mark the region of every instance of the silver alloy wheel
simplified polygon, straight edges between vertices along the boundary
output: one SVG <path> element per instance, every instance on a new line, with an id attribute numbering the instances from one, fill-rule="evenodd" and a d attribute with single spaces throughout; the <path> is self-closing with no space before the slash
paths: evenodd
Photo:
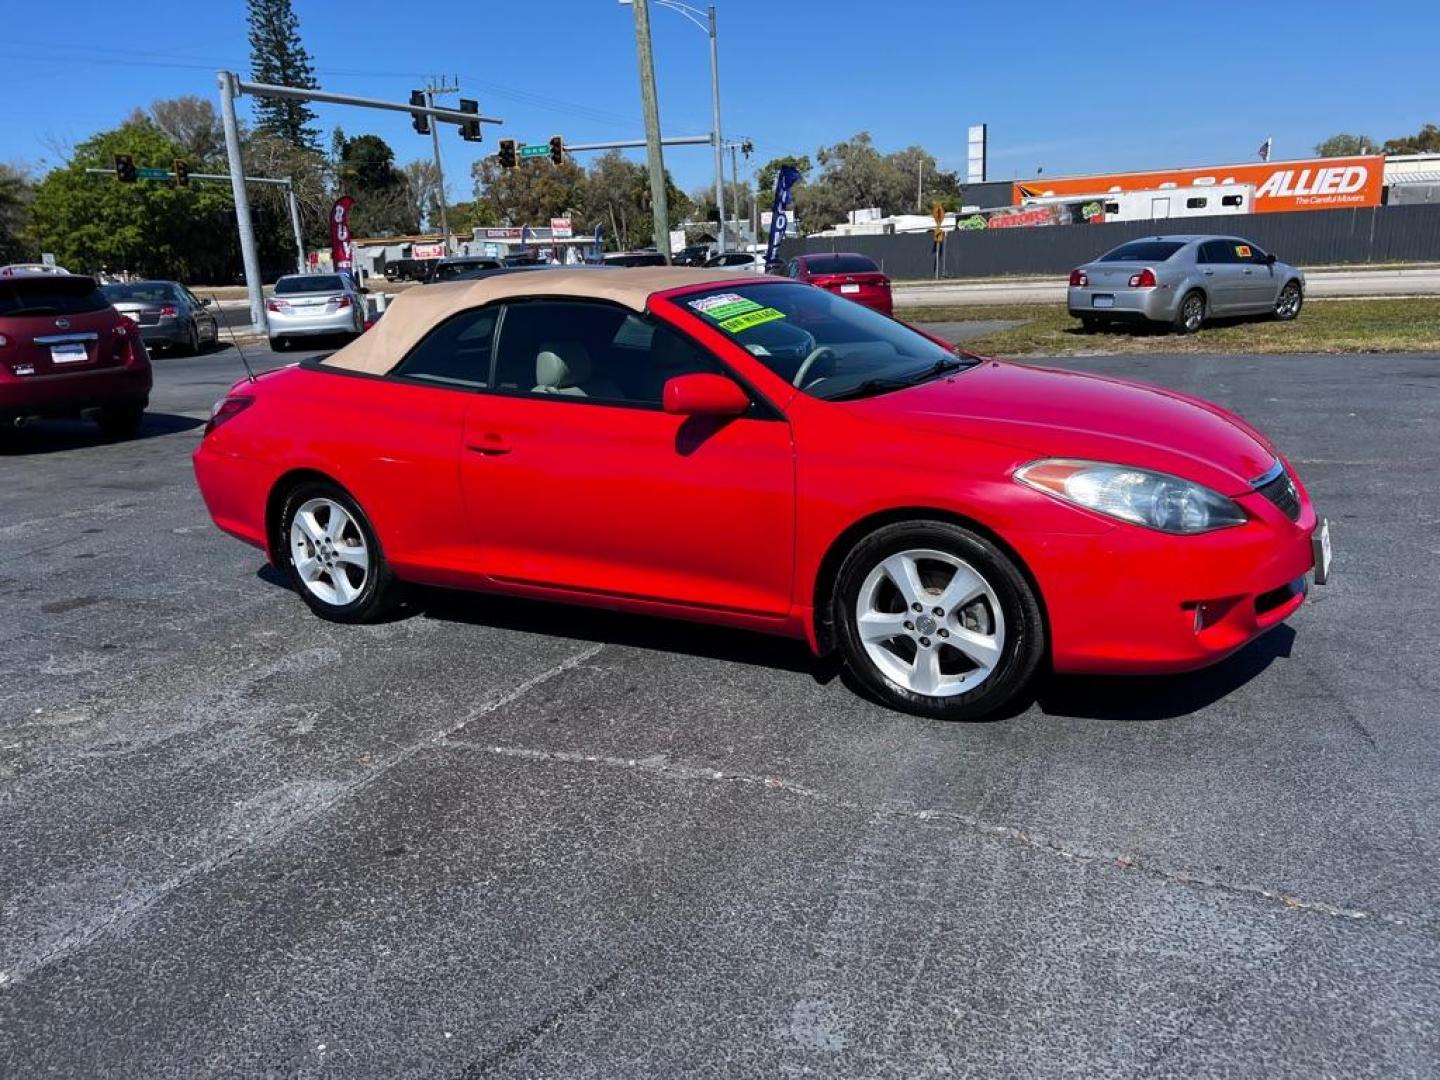
<path id="1" fill-rule="evenodd" d="M 358 524 L 346 509 L 331 499 L 321 497 L 307 500 L 294 515 L 290 530 L 291 551 L 295 567 L 303 584 L 315 597 L 332 606 L 343 606 L 354 601 L 364 589 L 370 573 L 370 558 L 364 534 Z"/>
<path id="2" fill-rule="evenodd" d="M 1197 294 L 1192 294 L 1186 298 L 1183 304 L 1182 313 L 1185 328 L 1189 331 L 1199 330 L 1203 322 L 1205 305 L 1202 297 Z"/>
<path id="3" fill-rule="evenodd" d="M 1281 293 L 1276 306 L 1276 314 L 1283 319 L 1293 319 L 1299 312 L 1301 304 L 1301 294 L 1299 288 L 1292 283 L 1285 286 Z"/>
<path id="4" fill-rule="evenodd" d="M 1007 630 L 999 599 L 990 583 L 973 566 L 954 555 L 934 549 L 910 549 L 889 556 L 872 569 L 860 587 L 855 614 L 856 630 L 867 655 L 883 675 L 904 689 L 931 697 L 949 697 L 974 689 L 993 674 L 1003 654 Z"/>

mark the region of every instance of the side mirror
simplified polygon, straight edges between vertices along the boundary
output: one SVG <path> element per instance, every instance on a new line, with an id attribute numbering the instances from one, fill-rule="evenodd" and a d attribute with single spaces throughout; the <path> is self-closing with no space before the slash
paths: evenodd
<path id="1" fill-rule="evenodd" d="M 202 307 L 210 307 L 212 304 L 212 299 L 207 297 L 208 298 L 201 298 L 200 303 Z"/>
<path id="2" fill-rule="evenodd" d="M 1277 261 L 1277 256 L 1273 253 L 1267 253 L 1265 257 L 1265 264 L 1272 267 Z"/>
<path id="3" fill-rule="evenodd" d="M 725 376 L 707 373 L 697 373 L 678 376 L 668 380 L 663 387 L 663 407 L 665 412 L 679 415 L 738 416 L 750 407 L 750 397 L 738 384 Z"/>

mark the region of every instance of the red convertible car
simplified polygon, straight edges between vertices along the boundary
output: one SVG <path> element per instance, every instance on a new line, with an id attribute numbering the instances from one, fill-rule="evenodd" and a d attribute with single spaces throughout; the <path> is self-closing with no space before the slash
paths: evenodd
<path id="1" fill-rule="evenodd" d="M 405 292 L 374 330 L 333 354 L 239 383 L 217 405 L 193 463 L 208 508 L 219 527 L 265 551 L 318 616 L 346 622 L 372 619 L 397 602 L 406 584 L 476 589 L 718 623 L 806 639 L 818 654 L 838 650 L 868 691 L 895 708 L 942 719 L 982 717 L 1021 693 L 1037 672 L 1170 672 L 1202 667 L 1230 654 L 1291 614 L 1328 570 L 1328 533 L 1289 464 L 1260 432 L 1222 408 L 1182 394 L 1119 380 L 971 357 L 842 297 L 785 279 L 666 268 L 508 275 Z"/>

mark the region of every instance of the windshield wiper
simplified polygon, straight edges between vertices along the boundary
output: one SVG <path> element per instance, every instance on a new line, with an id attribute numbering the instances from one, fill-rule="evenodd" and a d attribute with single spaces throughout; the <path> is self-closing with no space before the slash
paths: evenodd
<path id="1" fill-rule="evenodd" d="M 826 400 L 837 401 L 858 398 L 894 390 L 907 388 L 946 374 L 974 365 L 977 361 L 965 362 L 953 357 L 942 357 L 933 364 L 917 372 L 897 377 L 873 377 L 835 394 L 827 396 Z"/>

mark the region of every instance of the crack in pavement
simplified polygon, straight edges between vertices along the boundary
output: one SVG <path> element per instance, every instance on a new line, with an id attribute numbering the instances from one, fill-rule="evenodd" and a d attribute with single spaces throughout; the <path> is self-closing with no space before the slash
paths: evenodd
<path id="1" fill-rule="evenodd" d="M 1430 933 L 1440 932 L 1440 922 L 1430 916 L 1374 911 L 1305 899 L 1277 889 L 1226 881 L 1211 876 L 1151 863 L 1124 852 L 1069 844 L 1058 838 L 1011 825 L 993 823 L 961 811 L 863 802 L 834 795 L 774 775 L 765 776 L 672 763 L 664 754 L 632 757 L 469 743 L 450 739 L 447 734 L 433 741 L 441 749 L 483 753 L 517 759 L 630 769 L 685 782 L 734 783 L 782 792 L 881 820 L 952 825 L 985 838 L 1046 852 L 1070 862 L 1115 866 L 1172 885 L 1210 891 L 1348 922 L 1378 924 Z"/>
<path id="2" fill-rule="evenodd" d="M 0 970 L 0 989 L 11 989 L 39 970 L 90 944 L 125 920 L 141 914 L 192 881 L 255 849 L 289 835 L 428 747 L 441 744 L 472 721 L 516 701 L 537 686 L 589 661 L 606 646 L 598 642 L 488 700 L 466 713 L 461 720 L 406 745 L 371 769 L 345 782 L 334 785 L 323 798 L 311 799 L 296 811 L 239 842 L 208 855 L 150 888 L 139 890 L 119 900 L 105 916 L 53 939 L 49 944 L 22 957 L 6 970 Z"/>

